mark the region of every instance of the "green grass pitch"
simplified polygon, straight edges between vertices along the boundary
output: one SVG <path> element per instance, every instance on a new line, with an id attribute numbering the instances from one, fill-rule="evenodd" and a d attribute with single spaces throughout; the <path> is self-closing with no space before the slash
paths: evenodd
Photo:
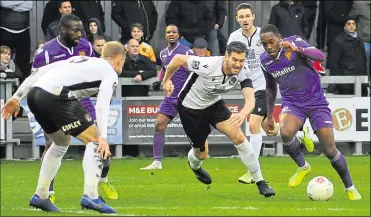
<path id="1" fill-rule="evenodd" d="M 272 198 L 265 198 L 258 194 L 256 185 L 245 185 L 238 183 L 237 178 L 245 172 L 242 162 L 237 158 L 211 158 L 206 160 L 203 165 L 213 178 L 213 182 L 209 189 L 203 184 L 197 181 L 194 175 L 188 167 L 186 158 L 164 158 L 163 163 L 164 169 L 160 171 L 142 171 L 138 169 L 150 163 L 152 159 L 127 159 L 113 160 L 109 176 L 119 193 L 119 201 L 106 201 L 117 210 L 120 215 L 155 215 L 210 216 L 250 215 L 255 216 L 260 215 L 265 216 L 269 215 L 284 216 L 295 215 L 346 216 L 344 215 L 370 216 L 370 156 L 348 156 L 347 159 L 355 185 L 363 197 L 361 201 L 349 201 L 341 181 L 337 174 L 332 168 L 330 163 L 324 156 L 306 157 L 312 168 L 312 172 L 301 185 L 295 188 L 288 188 L 287 183 L 289 178 L 296 170 L 295 163 L 288 157 L 260 157 L 264 177 L 276 191 L 276 196 Z M 35 190 L 40 166 L 40 161 L 1 161 L 1 216 L 18 215 L 43 215 L 74 215 L 102 215 L 93 211 L 82 210 L 79 204 L 83 188 L 83 176 L 81 160 L 64 161 L 57 177 L 55 186 L 57 205 L 63 213 L 52 214 L 33 209 L 28 206 L 28 202 Z M 306 186 L 310 179 L 319 175 L 327 176 L 333 183 L 335 191 L 330 201 L 310 201 L 306 193 Z"/>

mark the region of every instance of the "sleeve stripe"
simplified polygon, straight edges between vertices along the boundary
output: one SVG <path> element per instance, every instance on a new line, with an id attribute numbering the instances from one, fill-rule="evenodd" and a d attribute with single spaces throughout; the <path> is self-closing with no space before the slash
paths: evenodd
<path id="1" fill-rule="evenodd" d="M 45 64 L 49 64 L 49 55 L 47 50 L 46 49 L 44 54 L 45 56 Z"/>

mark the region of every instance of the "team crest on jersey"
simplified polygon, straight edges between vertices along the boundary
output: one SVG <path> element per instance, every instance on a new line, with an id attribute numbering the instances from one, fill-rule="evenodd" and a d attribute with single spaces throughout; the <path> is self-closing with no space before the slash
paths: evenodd
<path id="1" fill-rule="evenodd" d="M 229 84 L 232 85 L 236 83 L 237 82 L 237 78 L 236 77 L 232 77 L 229 81 Z"/>
<path id="2" fill-rule="evenodd" d="M 112 87 L 113 91 L 115 91 L 117 87 L 117 83 L 115 82 Z"/>
<path id="3" fill-rule="evenodd" d="M 288 51 L 286 51 L 284 55 L 288 60 L 291 60 L 292 52 Z"/>
<path id="4" fill-rule="evenodd" d="M 256 46 L 261 46 L 262 44 L 261 40 L 259 39 L 257 42 Z"/>
<path id="5" fill-rule="evenodd" d="M 80 51 L 79 54 L 81 56 L 85 56 L 85 52 L 84 51 Z"/>
<path id="6" fill-rule="evenodd" d="M 199 61 L 193 61 L 191 65 L 193 69 L 197 69 L 198 71 L 200 63 Z"/>
<path id="7" fill-rule="evenodd" d="M 90 122 L 92 121 L 92 118 L 91 117 L 87 112 L 84 116 L 87 121 Z"/>

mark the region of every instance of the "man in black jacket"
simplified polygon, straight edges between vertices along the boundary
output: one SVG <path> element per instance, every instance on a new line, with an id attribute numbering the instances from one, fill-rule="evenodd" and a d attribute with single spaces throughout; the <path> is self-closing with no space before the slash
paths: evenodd
<path id="1" fill-rule="evenodd" d="M 300 2 L 305 8 L 305 15 L 307 20 L 308 28 L 307 37 L 305 37 L 309 40 L 310 37 L 314 26 L 314 24 L 316 17 L 318 5 L 317 6 L 318 0 L 301 0 L 301 2 Z"/>
<path id="2" fill-rule="evenodd" d="M 213 23 L 213 18 L 207 6 L 205 1 L 184 0 L 182 1 L 171 1 L 169 6 L 166 12 L 165 18 L 165 22 L 167 26 L 171 24 L 178 26 L 178 29 L 181 36 L 190 43 L 192 44 L 196 38 L 201 37 L 205 38 L 206 35 L 215 27 L 215 23 Z"/>
<path id="3" fill-rule="evenodd" d="M 330 71 L 330 75 L 356 76 L 357 75 L 367 75 L 367 60 L 363 41 L 361 37 L 357 34 L 356 27 L 356 19 L 348 17 L 346 20 L 343 32 L 338 35 L 333 42 L 331 46 L 331 53 L 329 61 Z M 354 94 L 354 84 L 337 84 L 336 87 L 335 93 L 342 94 Z M 367 88 L 363 86 L 362 90 L 362 94 L 364 97 L 367 93 Z"/>
<path id="4" fill-rule="evenodd" d="M 317 32 L 316 41 L 317 45 L 316 47 L 322 50 L 324 49 L 326 44 L 327 50 L 327 63 L 331 56 L 331 46 L 333 41 L 338 35 L 344 31 L 344 22 L 348 15 L 351 9 L 354 0 L 343 0 L 329 1 L 319 1 L 319 12 L 317 24 Z M 330 69 L 329 68 L 329 64 L 326 64 L 326 68 Z"/>
<path id="5" fill-rule="evenodd" d="M 211 52 L 212 56 L 218 56 L 221 54 L 220 50 L 220 46 L 218 38 L 218 35 L 220 30 L 223 26 L 227 12 L 227 5 L 226 1 L 213 1 L 209 0 L 211 1 L 206 1 L 206 6 L 208 7 L 212 20 L 213 28 L 208 34 L 207 32 L 206 38 L 208 42 L 209 47 L 208 47 Z"/>
<path id="6" fill-rule="evenodd" d="M 60 28 L 59 25 L 59 20 L 61 19 L 58 19 L 49 24 L 49 25 L 46 31 L 45 38 L 46 41 L 49 41 L 53 39 L 59 35 Z M 61 16 L 72 13 L 72 9 L 71 2 L 68 0 L 61 0 L 60 3 L 59 11 Z"/>
<path id="7" fill-rule="evenodd" d="M 306 17 L 306 10 L 304 6 L 300 4 L 295 0 L 280 0 L 280 2 L 273 6 L 269 20 L 268 24 L 273 24 L 278 28 L 281 35 L 285 38 L 293 35 L 297 35 L 304 39 L 308 40 L 309 27 L 307 18 Z"/>
<path id="8" fill-rule="evenodd" d="M 134 82 L 140 82 L 153 77 L 157 77 L 157 72 L 155 66 L 148 57 L 139 54 L 139 42 L 135 39 L 130 39 L 127 46 L 128 51 L 123 69 L 120 77 L 129 77 L 134 78 Z M 149 96 L 149 85 L 122 85 L 122 97 L 135 96 Z"/>
<path id="9" fill-rule="evenodd" d="M 114 22 L 121 28 L 121 37 L 120 41 L 124 44 L 128 44 L 127 43 L 131 37 L 131 26 L 135 23 L 139 23 L 143 25 L 144 29 L 144 41 L 148 44 L 153 35 L 157 25 L 158 15 L 156 8 L 152 0 L 140 1 L 142 0 L 133 0 L 121 1 L 116 1 L 112 1 L 112 8 L 111 17 Z"/>

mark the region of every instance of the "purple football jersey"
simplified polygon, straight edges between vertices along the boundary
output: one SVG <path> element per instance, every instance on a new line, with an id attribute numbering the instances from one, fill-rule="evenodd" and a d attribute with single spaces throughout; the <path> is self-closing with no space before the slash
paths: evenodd
<path id="1" fill-rule="evenodd" d="M 194 55 L 193 51 L 188 47 L 183 45 L 182 44 L 178 42 L 178 44 L 174 49 L 170 51 L 168 47 L 164 48 L 160 53 L 160 57 L 162 64 L 162 66 L 166 69 L 168 65 L 176 54 L 189 55 Z M 180 67 L 173 75 L 171 79 L 172 82 L 174 86 L 174 90 L 171 97 L 177 97 L 189 75 L 189 70 L 183 67 Z"/>
<path id="2" fill-rule="evenodd" d="M 59 36 L 46 43 L 43 47 L 38 50 L 36 55 L 34 59 L 33 68 L 38 68 L 48 64 L 63 60 L 65 60 L 73 56 L 89 56 L 93 57 L 94 55 L 93 49 L 91 44 L 87 39 L 83 38 L 81 38 L 77 46 L 76 47 L 68 48 L 59 42 Z"/>
<path id="3" fill-rule="evenodd" d="M 261 56 L 261 65 L 267 79 L 274 79 L 278 83 L 283 103 L 287 102 L 302 107 L 321 104 L 328 104 L 323 90 L 321 86 L 320 76 L 314 68 L 311 60 L 295 52 L 291 52 L 282 48 L 277 57 L 274 60 L 266 51 Z M 292 36 L 282 40 L 289 41 L 299 47 L 306 48 L 311 47 L 308 43 L 298 36 Z"/>

